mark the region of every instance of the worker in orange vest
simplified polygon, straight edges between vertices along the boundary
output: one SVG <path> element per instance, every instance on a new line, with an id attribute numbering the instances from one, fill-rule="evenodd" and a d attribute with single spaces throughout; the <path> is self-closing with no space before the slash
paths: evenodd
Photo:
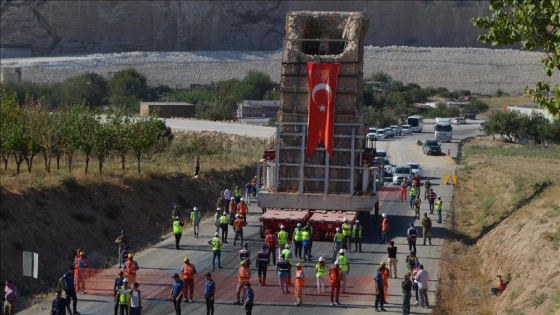
<path id="1" fill-rule="evenodd" d="M 331 285 L 330 297 L 331 301 L 331 306 L 334 306 L 335 304 L 340 305 L 339 298 L 342 276 L 342 271 L 339 265 L 339 261 L 338 260 L 334 262 L 334 265 L 330 268 L 329 273 L 329 277 Z"/>
<path id="2" fill-rule="evenodd" d="M 194 287 L 194 277 L 197 272 L 195 265 L 191 263 L 188 257 L 184 257 L 184 263 L 180 271 L 183 276 L 184 286 L 183 296 L 187 302 L 193 303 Z"/>
<path id="3" fill-rule="evenodd" d="M 382 241 L 384 244 L 388 244 L 388 240 L 387 233 L 389 230 L 389 226 L 388 219 L 386 213 L 383 213 L 382 216 L 383 219 L 382 220 L 381 228 L 382 234 Z"/>
<path id="4" fill-rule="evenodd" d="M 244 198 L 241 198 L 240 201 L 237 206 L 237 212 L 241 215 L 239 216 L 243 216 L 243 220 L 245 224 L 247 223 L 246 218 L 248 212 L 248 208 Z"/>
<path id="5" fill-rule="evenodd" d="M 138 268 L 139 270 L 138 264 L 133 258 L 133 254 L 129 254 L 127 260 L 123 269 L 125 276 L 129 281 L 129 283 L 135 283 L 136 275 Z"/>
<path id="6" fill-rule="evenodd" d="M 305 284 L 305 275 L 303 270 L 301 262 L 296 263 L 297 272 L 296 270 L 295 287 L 296 305 L 303 305 L 302 300 L 302 294 L 303 288 Z"/>
<path id="7" fill-rule="evenodd" d="M 86 289 L 85 280 L 87 269 L 87 264 L 88 260 L 85 251 L 80 250 L 74 261 L 74 276 L 75 288 L 76 292 L 82 291 L 80 292 L 84 295 Z"/>
<path id="8" fill-rule="evenodd" d="M 238 275 L 238 280 L 239 280 L 237 288 L 236 295 L 237 300 L 235 304 L 239 305 L 241 304 L 240 295 L 242 289 L 243 291 L 243 296 L 245 296 L 246 291 L 245 284 L 250 282 L 250 268 L 246 260 L 241 261 L 241 267 L 239 268 Z"/>

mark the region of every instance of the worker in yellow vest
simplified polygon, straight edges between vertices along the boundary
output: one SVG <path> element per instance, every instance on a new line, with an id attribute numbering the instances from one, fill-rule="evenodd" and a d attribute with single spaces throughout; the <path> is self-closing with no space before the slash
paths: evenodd
<path id="1" fill-rule="evenodd" d="M 288 234 L 286 230 L 285 232 L 285 228 L 284 225 L 280 225 L 280 230 L 278 233 L 278 238 L 277 236 L 278 244 L 278 248 L 280 249 L 284 249 L 288 242 Z"/>
<path id="2" fill-rule="evenodd" d="M 121 315 L 126 314 L 124 313 L 129 314 L 129 308 L 132 290 L 132 289 L 129 285 L 129 280 L 125 277 L 123 280 L 123 285 L 119 290 L 119 311 Z"/>
<path id="3" fill-rule="evenodd" d="M 208 244 L 212 246 L 213 256 L 212 261 L 213 271 L 217 270 L 216 269 L 216 264 L 215 266 L 216 257 L 218 260 L 218 268 L 222 270 L 221 261 L 221 247 L 223 243 L 219 237 L 219 233 L 217 231 L 214 236 L 208 243 Z"/>
<path id="4" fill-rule="evenodd" d="M 304 229 L 303 227 L 302 238 L 302 242 L 304 250 L 304 261 L 310 261 L 311 259 L 310 240 L 311 237 L 309 231 L 307 227 L 305 227 Z"/>
<path id="5" fill-rule="evenodd" d="M 348 218 L 344 217 L 342 226 L 343 242 L 343 248 L 347 249 L 351 251 L 351 239 L 352 229 L 352 225 L 349 223 Z"/>
<path id="6" fill-rule="evenodd" d="M 228 229 L 228 224 L 229 220 L 227 216 L 227 212 L 223 212 L 222 216 L 219 219 L 220 227 L 222 231 L 221 235 L 222 237 L 222 241 L 223 243 L 227 243 Z"/>
<path id="7" fill-rule="evenodd" d="M 178 251 L 180 249 L 179 245 L 183 230 L 184 223 L 182 219 L 178 216 L 176 216 L 173 222 L 172 228 L 173 226 L 173 231 L 175 238 L 175 246 Z"/>
<path id="8" fill-rule="evenodd" d="M 297 223 L 297 225 L 295 229 L 294 230 L 292 242 L 295 246 L 295 249 L 294 256 L 299 258 L 302 259 L 303 234 L 302 236 L 303 231 L 301 223 Z"/>
<path id="9" fill-rule="evenodd" d="M 325 277 L 326 266 L 323 257 L 319 257 L 319 258 L 318 262 L 315 267 L 316 272 L 317 286 L 318 293 L 324 293 L 325 289 L 324 277 Z"/>
<path id="10" fill-rule="evenodd" d="M 291 285 L 291 278 L 292 264 L 293 256 L 291 251 L 290 250 L 290 245 L 288 244 L 286 244 L 284 250 L 280 253 L 284 255 L 284 260 L 289 264 L 288 273 L 288 284 Z"/>
<path id="11" fill-rule="evenodd" d="M 338 258 L 339 263 L 342 271 L 341 276 L 342 274 L 342 293 L 346 293 L 347 280 L 347 276 L 349 273 L 350 269 L 350 265 L 348 259 L 345 255 L 345 249 L 340 249 L 339 254 L 340 252 L 340 256 Z"/>
<path id="12" fill-rule="evenodd" d="M 335 259 L 336 261 L 336 256 L 342 247 L 343 243 L 343 235 L 340 230 L 341 229 L 337 227 L 336 229 L 336 233 L 334 234 L 333 241 L 333 253 L 332 262 L 334 263 Z"/>
<path id="13" fill-rule="evenodd" d="M 435 204 L 435 209 L 438 216 L 438 223 L 442 223 L 442 206 L 443 202 L 441 198 L 441 196 L 438 196 L 436 201 Z"/>
<path id="14" fill-rule="evenodd" d="M 359 220 L 356 220 L 352 230 L 352 237 L 354 240 L 355 247 L 355 251 L 363 252 L 362 251 L 362 225 L 361 225 Z"/>

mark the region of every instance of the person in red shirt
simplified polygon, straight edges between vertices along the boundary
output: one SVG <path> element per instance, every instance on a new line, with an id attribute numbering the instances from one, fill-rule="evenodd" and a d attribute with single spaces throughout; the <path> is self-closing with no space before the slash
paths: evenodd
<path id="1" fill-rule="evenodd" d="M 329 277 L 331 285 L 330 297 L 331 299 L 331 306 L 334 306 L 335 304 L 340 305 L 339 298 L 342 276 L 342 271 L 337 260 L 331 268 L 330 267 L 329 273 Z"/>
<path id="2" fill-rule="evenodd" d="M 275 266 L 276 264 L 276 259 L 277 253 L 276 255 L 277 243 L 277 237 L 273 229 L 270 229 L 267 234 L 265 238 L 265 243 L 267 247 L 269 256 L 272 257 L 272 261 Z M 269 264 L 270 266 L 270 261 Z"/>
<path id="3" fill-rule="evenodd" d="M 184 257 L 184 263 L 180 271 L 183 276 L 184 288 L 183 297 L 191 303 L 193 303 L 194 287 L 194 278 L 196 273 L 197 273 L 195 265 L 191 263 L 188 257 Z"/>
<path id="4" fill-rule="evenodd" d="M 240 243 L 242 247 L 243 245 L 243 227 L 246 225 L 243 220 L 243 216 L 239 214 L 237 214 L 235 219 L 233 223 L 233 225 L 235 233 L 234 241 L 233 245 L 235 246 L 238 239 L 240 239 Z"/>
<path id="5" fill-rule="evenodd" d="M 382 216 L 383 219 L 382 220 L 381 228 L 382 234 L 382 241 L 384 244 L 388 244 L 388 240 L 387 233 L 389 230 L 389 226 L 388 219 L 386 213 L 383 213 Z"/>

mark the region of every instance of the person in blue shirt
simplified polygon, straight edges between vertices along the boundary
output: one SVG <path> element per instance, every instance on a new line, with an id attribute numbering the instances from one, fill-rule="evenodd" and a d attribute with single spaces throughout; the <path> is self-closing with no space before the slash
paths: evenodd
<path id="1" fill-rule="evenodd" d="M 382 311 L 386 311 L 383 306 L 384 306 L 384 287 L 383 278 L 381 272 L 381 268 L 379 268 L 374 279 L 375 287 L 376 298 L 375 301 L 375 308 L 377 312 Z M 381 310 L 377 307 L 380 303 L 381 309 Z"/>
<path id="2" fill-rule="evenodd" d="M 177 315 L 181 315 L 181 310 L 180 306 L 181 302 L 183 296 L 184 282 L 180 279 L 178 274 L 174 274 L 173 278 L 174 280 L 170 293 L 170 298 L 173 302 L 176 314 Z"/>
<path id="3" fill-rule="evenodd" d="M 114 305 L 114 315 L 117 315 L 118 310 L 119 306 L 119 291 L 120 289 L 123 285 L 124 276 L 124 272 L 120 271 L 117 278 L 115 279 L 113 287 Z"/>
<path id="4" fill-rule="evenodd" d="M 66 300 L 69 304 L 71 299 L 72 299 L 73 309 L 73 314 L 81 314 L 76 310 L 77 308 L 77 298 L 74 281 L 74 267 L 70 266 L 68 270 L 59 280 L 60 285 L 64 288 L 65 293 L 66 297 Z"/>
<path id="5" fill-rule="evenodd" d="M 66 310 L 71 315 L 70 304 L 68 300 L 61 297 L 61 291 L 57 291 L 55 300 L 52 303 L 51 314 L 62 315 L 66 315 Z M 74 314 L 80 314 L 75 312 L 74 312 Z"/>
<path id="6" fill-rule="evenodd" d="M 254 292 L 249 282 L 248 282 L 246 283 L 245 284 L 246 292 L 244 296 L 244 304 L 246 315 L 252 315 L 252 310 L 254 302 Z"/>
<path id="7" fill-rule="evenodd" d="M 212 279 L 211 277 L 211 273 L 208 272 L 206 275 L 206 279 L 204 293 L 203 297 L 205 298 L 207 310 L 207 315 L 214 315 L 214 298 L 216 287 L 215 283 Z"/>

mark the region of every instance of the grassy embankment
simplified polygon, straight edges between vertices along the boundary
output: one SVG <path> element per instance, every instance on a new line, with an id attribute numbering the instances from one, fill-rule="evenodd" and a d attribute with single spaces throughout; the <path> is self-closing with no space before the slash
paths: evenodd
<path id="1" fill-rule="evenodd" d="M 435 314 L 510 314 L 521 315 L 541 314 L 545 315 L 560 314 L 560 274 L 558 270 L 558 258 L 560 254 L 560 147 L 556 145 L 547 147 L 523 146 L 485 139 L 474 139 L 464 147 L 465 157 L 458 169 L 459 183 L 454 192 L 453 203 L 453 229 L 442 255 L 441 275 Z M 511 273 L 512 281 L 500 297 L 490 296 L 490 288 L 497 285 L 497 275 Z"/>

